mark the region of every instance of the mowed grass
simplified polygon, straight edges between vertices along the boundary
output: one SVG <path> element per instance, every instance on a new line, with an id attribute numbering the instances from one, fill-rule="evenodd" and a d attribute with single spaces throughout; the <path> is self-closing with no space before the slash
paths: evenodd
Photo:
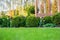
<path id="1" fill-rule="evenodd" d="M 60 28 L 0 28 L 0 40 L 60 40 Z"/>

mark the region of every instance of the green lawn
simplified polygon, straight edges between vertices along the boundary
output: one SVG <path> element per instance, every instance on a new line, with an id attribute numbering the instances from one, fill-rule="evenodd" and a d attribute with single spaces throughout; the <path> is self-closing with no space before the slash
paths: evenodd
<path id="1" fill-rule="evenodd" d="M 0 40 L 60 40 L 60 28 L 0 28 Z"/>

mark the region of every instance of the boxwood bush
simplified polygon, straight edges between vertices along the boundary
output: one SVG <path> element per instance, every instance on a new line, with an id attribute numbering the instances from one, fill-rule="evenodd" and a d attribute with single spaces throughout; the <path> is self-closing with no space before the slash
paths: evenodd
<path id="1" fill-rule="evenodd" d="M 59 25 L 60 25 L 60 13 L 55 13 L 57 14 L 53 16 L 53 23 Z"/>
<path id="2" fill-rule="evenodd" d="M 53 23 L 52 17 L 51 16 L 47 16 L 43 18 L 43 20 L 44 24 L 51 23 Z"/>
<path id="3" fill-rule="evenodd" d="M 32 16 L 28 16 L 26 20 L 26 26 L 29 27 L 38 27 L 39 25 L 40 18 L 38 17 Z"/>
<path id="4" fill-rule="evenodd" d="M 1 16 L 0 18 L 0 28 L 2 24 L 2 21 L 3 23 Z"/>
<path id="5" fill-rule="evenodd" d="M 2 23 L 2 18 L 0 18 L 0 26 Z"/>
<path id="6" fill-rule="evenodd" d="M 1 23 L 1 27 L 10 27 L 10 18 L 7 16 L 2 16 L 1 21 L 0 19 Z"/>
<path id="7" fill-rule="evenodd" d="M 25 25 L 25 19 L 26 21 L 25 17 L 21 16 L 18 16 L 14 18 L 11 20 L 11 27 L 24 27 Z"/>

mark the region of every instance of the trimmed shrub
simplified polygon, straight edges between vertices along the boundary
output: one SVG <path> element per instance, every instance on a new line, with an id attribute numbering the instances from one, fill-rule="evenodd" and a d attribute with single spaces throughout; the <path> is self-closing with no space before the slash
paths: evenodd
<path id="1" fill-rule="evenodd" d="M 10 27 L 10 18 L 7 16 L 3 16 L 2 18 L 2 22 L 1 27 Z"/>
<path id="2" fill-rule="evenodd" d="M 45 24 L 50 23 L 54 23 L 52 21 L 52 17 L 51 16 L 47 16 L 43 18 L 44 25 Z"/>
<path id="3" fill-rule="evenodd" d="M 20 27 L 25 27 L 26 21 L 26 17 L 21 16 L 20 19 L 20 25 L 19 23 Z"/>
<path id="4" fill-rule="evenodd" d="M 29 27 L 38 27 L 39 25 L 40 18 L 33 16 L 28 16 L 26 20 L 26 26 Z"/>
<path id="5" fill-rule="evenodd" d="M 25 17 L 21 16 L 18 16 L 14 18 L 11 20 L 11 27 L 24 27 L 25 25 Z"/>
<path id="6" fill-rule="evenodd" d="M 57 14 L 53 16 L 53 23 L 59 25 L 60 25 L 60 13 L 55 13 Z"/>
<path id="7" fill-rule="evenodd" d="M 2 25 L 2 18 L 0 18 L 0 25 Z"/>
<path id="8" fill-rule="evenodd" d="M 43 25 L 43 27 L 55 27 L 57 25 L 50 23 L 46 23 L 48 24 Z"/>

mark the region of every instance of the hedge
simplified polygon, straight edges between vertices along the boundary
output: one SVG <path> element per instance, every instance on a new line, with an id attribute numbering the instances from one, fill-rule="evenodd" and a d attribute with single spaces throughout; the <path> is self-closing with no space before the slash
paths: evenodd
<path id="1" fill-rule="evenodd" d="M 29 27 L 38 27 L 39 25 L 40 18 L 38 17 L 32 16 L 28 16 L 26 20 L 26 26 Z"/>

